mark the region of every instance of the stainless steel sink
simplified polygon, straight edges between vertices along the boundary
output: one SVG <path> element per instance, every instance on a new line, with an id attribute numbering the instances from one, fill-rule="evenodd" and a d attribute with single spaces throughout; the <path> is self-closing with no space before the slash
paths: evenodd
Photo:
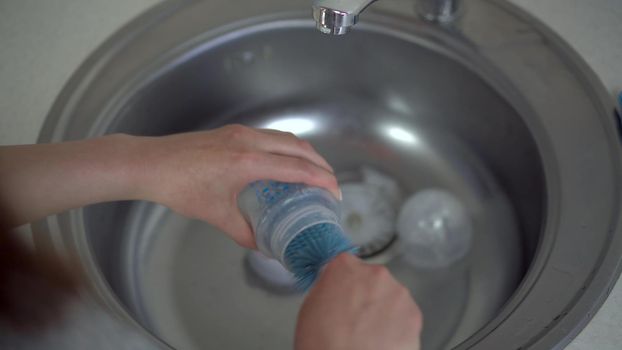
<path id="1" fill-rule="evenodd" d="M 440 188 L 455 194 L 466 207 L 475 231 L 469 256 L 444 269 L 419 269 L 405 262 L 399 237 L 364 251 L 368 262 L 385 264 L 410 289 L 424 312 L 423 349 L 547 349 L 565 344 L 576 334 L 599 306 L 619 273 L 620 247 L 621 156 L 612 103 L 585 64 L 550 31 L 519 10 L 502 1 L 473 0 L 465 3 L 457 20 L 437 26 L 418 19 L 411 2 L 386 0 L 373 5 L 362 15 L 362 21 L 345 37 L 329 37 L 316 32 L 307 1 L 281 0 L 244 1 L 235 6 L 223 0 L 204 2 L 172 1 L 156 7 L 121 30 L 86 61 L 70 81 L 49 115 L 40 138 L 43 143 L 120 132 L 150 136 L 212 128 L 231 123 L 290 130 L 311 141 L 335 168 L 343 184 L 360 181 L 361 173 L 371 169 L 394 182 L 399 190 L 393 211 L 404 199 L 422 189 Z M 128 327 L 135 327 L 177 349 L 228 348 L 290 349 L 296 314 L 304 295 L 271 287 L 252 272 L 245 252 L 206 223 L 188 220 L 152 203 L 120 202 L 97 205 L 52 217 L 35 226 L 37 246 L 61 246 L 65 253 L 77 258 L 95 293 L 112 311 L 127 319 Z"/>

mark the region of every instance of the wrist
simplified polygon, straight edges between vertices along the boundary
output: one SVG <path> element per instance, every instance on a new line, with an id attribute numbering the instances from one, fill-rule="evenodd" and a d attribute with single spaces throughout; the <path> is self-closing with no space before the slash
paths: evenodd
<path id="1" fill-rule="evenodd" d="M 121 179 L 120 187 L 122 191 L 124 199 L 129 200 L 145 200 L 164 204 L 166 196 L 165 191 L 165 183 L 163 179 L 166 178 L 167 169 L 166 165 L 167 147 L 163 143 L 164 137 L 135 136 L 124 134 L 116 134 L 110 135 L 114 142 L 121 145 L 121 162 L 118 167 L 122 173 L 117 177 Z"/>
<path id="2" fill-rule="evenodd" d="M 147 164 L 149 158 L 147 154 L 149 148 L 146 144 L 147 137 L 134 136 L 126 134 L 111 134 L 101 138 L 101 141 L 107 144 L 103 148 L 108 150 L 104 158 L 108 159 L 110 163 L 108 167 L 110 170 L 110 194 L 113 200 L 150 200 L 148 181 L 149 170 Z"/>

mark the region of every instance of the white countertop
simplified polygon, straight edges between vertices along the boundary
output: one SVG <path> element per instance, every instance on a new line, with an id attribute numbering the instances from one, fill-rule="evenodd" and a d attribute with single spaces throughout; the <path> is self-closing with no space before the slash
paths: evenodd
<path id="1" fill-rule="evenodd" d="M 159 0 L 0 0 L 0 112 L 0 144 L 34 143 L 44 119 L 54 100 L 75 69 L 97 46 L 122 25 Z M 510 0 L 530 11 L 560 34 L 588 63 L 600 78 L 612 95 L 622 90 L 622 3 L 618 0 Z M 572 350 L 622 350 L 622 284 L 618 283 L 603 306 L 588 325 L 567 349 Z"/>

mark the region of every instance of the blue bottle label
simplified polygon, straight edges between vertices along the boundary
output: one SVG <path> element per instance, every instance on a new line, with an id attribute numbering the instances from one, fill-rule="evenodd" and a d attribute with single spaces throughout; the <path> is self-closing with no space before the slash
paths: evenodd
<path id="1" fill-rule="evenodd" d="M 253 190 L 258 201 L 263 206 L 271 206 L 284 198 L 300 190 L 305 185 L 288 183 L 269 180 L 260 180 L 250 184 L 250 186 Z"/>

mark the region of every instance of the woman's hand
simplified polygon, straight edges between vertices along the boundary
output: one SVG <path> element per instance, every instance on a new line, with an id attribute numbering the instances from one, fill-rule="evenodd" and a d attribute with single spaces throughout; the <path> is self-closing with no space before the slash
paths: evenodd
<path id="1" fill-rule="evenodd" d="M 292 134 L 271 130 L 260 130 L 237 125 L 231 125 L 209 131 L 142 139 L 139 154 L 144 155 L 140 161 L 144 180 L 141 184 L 141 197 L 167 206 L 185 216 L 204 220 L 224 231 L 240 245 L 251 248 L 255 247 L 255 241 L 250 228 L 242 216 L 237 205 L 237 195 L 249 183 L 257 180 L 268 179 L 286 182 L 299 182 L 328 189 L 338 198 L 340 195 L 336 179 L 330 166 L 312 147 L 309 143 L 298 138 Z"/>
<path id="2" fill-rule="evenodd" d="M 254 236 L 238 209 L 236 200 L 239 192 L 251 181 L 266 179 L 288 182 L 299 182 L 326 188 L 336 196 L 340 196 L 337 182 L 329 165 L 307 142 L 299 139 L 292 134 L 270 130 L 258 130 L 236 124 L 208 131 L 159 137 L 140 137 L 125 135 L 111 135 L 89 140 L 48 144 L 0 147 L 0 209 L 5 215 L 10 228 L 65 210 L 95 203 L 118 200 L 148 200 L 160 203 L 183 215 L 207 221 L 224 231 L 243 247 L 255 247 Z"/>
<path id="3" fill-rule="evenodd" d="M 377 265 L 370 265 L 347 253 L 343 253 L 328 264 L 305 300 L 299 313 L 295 339 L 295 350 L 355 350 L 418 350 L 420 346 L 420 333 L 423 321 L 421 313 L 407 289 L 396 281 L 385 267 Z"/>

